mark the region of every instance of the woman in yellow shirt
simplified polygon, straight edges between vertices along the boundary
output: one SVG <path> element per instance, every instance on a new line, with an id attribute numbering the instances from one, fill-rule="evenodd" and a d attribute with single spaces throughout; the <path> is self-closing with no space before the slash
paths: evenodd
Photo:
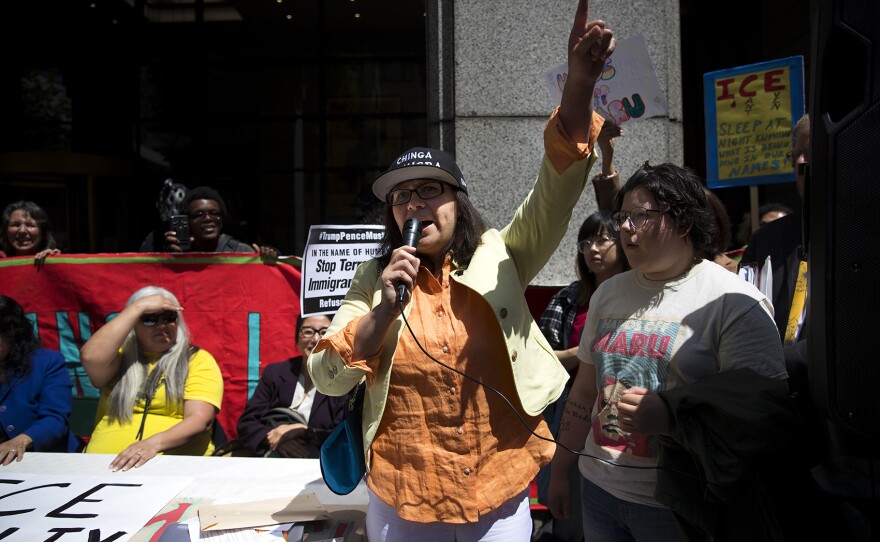
<path id="1" fill-rule="evenodd" d="M 135 292 L 128 301 L 124 310 L 97 331 L 81 350 L 81 362 L 94 386 L 101 390 L 96 427 L 91 436 L 86 453 L 117 454 L 109 467 L 115 471 L 139 467 L 160 453 L 183 455 L 211 455 L 213 451 L 210 429 L 221 406 L 223 390 L 222 376 L 215 360 L 208 352 L 190 344 L 190 336 L 182 314 L 182 308 L 174 295 L 163 288 L 150 285 Z"/>

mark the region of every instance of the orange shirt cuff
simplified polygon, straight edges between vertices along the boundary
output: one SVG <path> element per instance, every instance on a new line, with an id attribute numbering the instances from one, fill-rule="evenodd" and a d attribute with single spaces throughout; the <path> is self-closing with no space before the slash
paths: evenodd
<path id="1" fill-rule="evenodd" d="M 591 122 L 589 139 L 588 143 L 579 143 L 572 141 L 558 117 L 559 106 L 553 112 L 545 127 L 544 134 L 544 141 L 545 151 L 556 172 L 560 174 L 567 170 L 574 162 L 585 159 L 592 153 L 597 138 L 605 119 L 594 111 Z"/>
<path id="2" fill-rule="evenodd" d="M 367 384 L 371 385 L 376 376 L 376 371 L 380 365 L 382 349 L 374 355 L 367 358 L 357 359 L 353 358 L 353 346 L 355 337 L 360 323 L 363 316 L 351 320 L 342 330 L 330 336 L 322 339 L 315 347 L 314 352 L 319 352 L 329 348 L 335 350 L 347 367 L 358 369 L 365 371 L 367 379 Z"/>

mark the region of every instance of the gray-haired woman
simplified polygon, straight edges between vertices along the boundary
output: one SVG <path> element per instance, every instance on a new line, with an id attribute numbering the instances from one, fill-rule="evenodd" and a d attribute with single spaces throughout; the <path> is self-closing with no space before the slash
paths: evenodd
<path id="1" fill-rule="evenodd" d="M 211 428 L 221 404 L 223 389 L 222 376 L 215 360 L 208 352 L 191 344 L 189 332 L 182 315 L 182 308 L 174 295 L 164 288 L 149 286 L 136 291 L 128 301 L 124 310 L 97 331 L 81 350 L 81 362 L 93 385 L 101 389 L 97 418 L 98 423 L 90 438 L 86 453 L 117 454 L 110 466 L 112 470 L 125 470 L 142 465 L 160 453 L 180 455 L 212 455 Z"/>

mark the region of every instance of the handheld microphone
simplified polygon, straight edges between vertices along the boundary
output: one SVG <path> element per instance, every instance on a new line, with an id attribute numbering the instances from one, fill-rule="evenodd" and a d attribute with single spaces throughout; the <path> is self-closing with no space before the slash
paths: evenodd
<path id="1" fill-rule="evenodd" d="M 415 247 L 417 246 L 421 236 L 423 226 L 421 221 L 415 217 L 411 217 L 406 220 L 402 229 L 403 245 Z M 400 302 L 406 299 L 407 292 L 405 284 L 402 283 L 397 286 L 398 300 Z"/>

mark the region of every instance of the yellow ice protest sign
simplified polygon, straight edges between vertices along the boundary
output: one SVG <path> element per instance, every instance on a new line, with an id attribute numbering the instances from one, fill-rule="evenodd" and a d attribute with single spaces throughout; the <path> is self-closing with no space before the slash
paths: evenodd
<path id="1" fill-rule="evenodd" d="M 804 111 L 803 57 L 796 56 L 782 59 L 717 71 L 704 74 L 704 103 L 706 122 L 707 182 L 709 188 L 753 185 L 795 181 L 794 169 L 787 156 L 791 149 L 791 130 Z"/>

